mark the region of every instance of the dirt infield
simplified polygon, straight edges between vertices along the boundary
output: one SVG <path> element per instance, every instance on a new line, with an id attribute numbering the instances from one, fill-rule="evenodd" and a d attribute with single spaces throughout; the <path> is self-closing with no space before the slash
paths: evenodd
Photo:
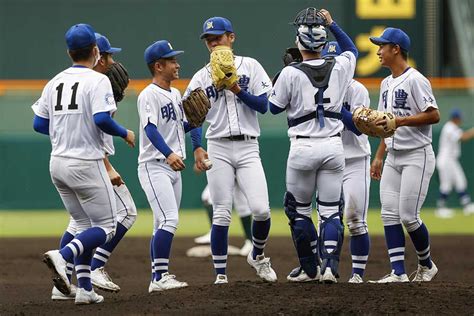
<path id="1" fill-rule="evenodd" d="M 123 290 L 119 294 L 104 293 L 105 303 L 92 306 L 75 306 L 73 302 L 54 302 L 50 300 L 51 283 L 48 270 L 41 261 L 42 253 L 57 246 L 59 239 L 0 239 L 0 315 L 23 315 L 80 314 L 84 315 L 107 314 L 111 315 L 180 314 L 248 314 L 282 315 L 305 314 L 472 314 L 474 309 L 474 248 L 472 236 L 433 236 L 432 241 L 432 255 L 440 270 L 435 282 L 424 284 L 402 284 L 388 285 L 366 284 L 347 284 L 350 268 L 347 239 L 344 246 L 344 253 L 340 268 L 340 283 L 333 285 L 311 284 L 289 284 L 286 280 L 286 274 L 297 264 L 290 238 L 271 238 L 266 252 L 271 258 L 279 279 L 278 284 L 268 284 L 258 281 L 254 271 L 248 265 L 244 257 L 230 257 L 228 265 L 229 284 L 225 286 L 213 286 L 214 276 L 210 258 L 186 258 L 185 251 L 193 245 L 191 238 L 177 238 L 174 243 L 170 265 L 170 272 L 176 274 L 178 279 L 190 283 L 188 288 L 151 295 L 147 292 L 150 274 L 150 265 L 148 257 L 149 240 L 142 238 L 125 238 L 113 255 L 106 269 Z M 365 279 L 376 279 L 390 271 L 383 237 L 372 238 L 372 245 Z M 407 272 L 415 270 L 416 260 L 411 243 L 407 239 Z M 241 239 L 232 239 L 231 244 L 240 245 Z"/>

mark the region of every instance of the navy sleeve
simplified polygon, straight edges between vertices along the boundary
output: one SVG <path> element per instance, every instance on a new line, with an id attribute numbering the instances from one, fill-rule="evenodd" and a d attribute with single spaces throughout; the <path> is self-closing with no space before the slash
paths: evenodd
<path id="1" fill-rule="evenodd" d="M 193 147 L 193 151 L 195 151 L 197 148 L 202 147 L 202 127 L 198 127 L 191 130 L 191 138 Z"/>
<path id="2" fill-rule="evenodd" d="M 268 99 L 266 93 L 263 94 L 259 96 L 255 96 L 242 89 L 237 95 L 245 104 L 254 110 L 260 112 L 258 113 L 264 114 L 267 112 L 268 108 Z"/>
<path id="3" fill-rule="evenodd" d="M 33 125 L 33 129 L 37 132 L 42 134 L 49 135 L 49 119 L 46 119 L 36 115 L 34 116 Z"/>
<path id="4" fill-rule="evenodd" d="M 149 122 L 145 128 L 144 129 L 146 133 L 147 136 L 156 149 L 160 151 L 165 157 L 168 157 L 173 152 L 166 143 L 162 136 L 161 135 L 158 131 L 156 126 L 152 123 Z"/>
<path id="5" fill-rule="evenodd" d="M 286 108 L 281 108 L 277 106 L 271 102 L 269 102 L 269 104 L 270 112 L 275 115 L 280 113 L 284 111 L 285 109 Z"/>
<path id="6" fill-rule="evenodd" d="M 337 25 L 335 21 L 333 21 L 329 27 L 330 30 L 336 39 L 342 51 L 350 51 L 354 54 L 357 59 L 358 56 L 358 51 L 355 45 L 349 36 Z"/>
<path id="7" fill-rule="evenodd" d="M 341 111 L 342 119 L 342 121 L 346 128 L 353 132 L 355 135 L 359 136 L 362 134 L 357 128 L 354 123 L 352 119 L 352 113 L 345 108 L 343 107 Z"/>
<path id="8" fill-rule="evenodd" d="M 94 114 L 94 121 L 97 126 L 104 132 L 110 135 L 117 136 L 124 138 L 127 136 L 127 131 L 124 127 L 120 126 L 117 122 L 112 119 L 109 112 L 102 112 Z"/>

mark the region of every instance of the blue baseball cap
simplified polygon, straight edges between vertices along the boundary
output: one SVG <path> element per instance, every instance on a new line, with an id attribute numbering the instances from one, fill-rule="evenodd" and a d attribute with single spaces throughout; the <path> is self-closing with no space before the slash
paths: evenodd
<path id="1" fill-rule="evenodd" d="M 228 19 L 221 17 L 211 17 L 204 22 L 203 27 L 203 32 L 200 36 L 201 39 L 205 38 L 208 35 L 221 35 L 227 32 L 234 33 L 233 28 L 231 23 Z"/>
<path id="2" fill-rule="evenodd" d="M 321 53 L 321 56 L 339 56 L 342 52 L 339 45 L 336 41 L 331 41 L 326 44 Z"/>
<path id="3" fill-rule="evenodd" d="M 460 109 L 456 108 L 454 108 L 453 110 L 452 108 L 450 115 L 451 119 L 461 119 L 462 117 L 462 113 Z"/>
<path id="4" fill-rule="evenodd" d="M 103 35 L 99 33 L 95 33 L 96 40 L 100 53 L 107 53 L 111 54 L 120 52 L 123 49 L 119 48 L 111 47 L 111 45 L 108 39 Z"/>
<path id="5" fill-rule="evenodd" d="M 371 42 L 377 45 L 381 45 L 390 43 L 394 44 L 399 45 L 401 49 L 408 52 L 410 48 L 410 38 L 405 32 L 400 29 L 396 28 L 389 27 L 384 30 L 382 35 L 379 37 L 371 37 L 369 38 Z"/>
<path id="6" fill-rule="evenodd" d="M 75 50 L 83 48 L 91 45 L 96 44 L 96 39 L 94 29 L 90 25 L 81 23 L 74 25 L 66 32 L 65 37 L 67 45 L 69 50 Z"/>
<path id="7" fill-rule="evenodd" d="M 184 53 L 184 51 L 173 50 L 172 46 L 168 41 L 164 40 L 160 40 L 155 42 L 146 48 L 144 55 L 145 60 L 148 65 L 159 59 L 164 58 L 170 58 Z"/>

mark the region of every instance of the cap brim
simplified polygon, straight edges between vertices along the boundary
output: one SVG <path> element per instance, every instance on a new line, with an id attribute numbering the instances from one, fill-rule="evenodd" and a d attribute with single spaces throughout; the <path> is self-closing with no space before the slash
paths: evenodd
<path id="1" fill-rule="evenodd" d="M 111 54 L 122 52 L 121 51 L 123 50 L 120 48 L 111 47 L 110 49 L 105 52 Z"/>
<path id="2" fill-rule="evenodd" d="M 161 58 L 170 58 L 184 53 L 184 51 L 173 51 L 169 53 L 162 56 Z"/>
<path id="3" fill-rule="evenodd" d="M 391 43 L 391 42 L 381 37 L 369 37 L 370 41 L 374 44 L 377 45 L 381 45 Z"/>
<path id="4" fill-rule="evenodd" d="M 224 30 L 213 30 L 215 31 L 210 31 L 203 33 L 200 35 L 200 39 L 204 39 L 207 35 L 221 35 L 227 32 Z"/>

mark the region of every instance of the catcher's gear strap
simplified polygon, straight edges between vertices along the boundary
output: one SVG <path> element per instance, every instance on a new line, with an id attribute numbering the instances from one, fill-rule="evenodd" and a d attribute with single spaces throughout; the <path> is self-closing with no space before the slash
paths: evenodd
<path id="1" fill-rule="evenodd" d="M 320 65 L 313 66 L 303 63 L 301 63 L 290 65 L 303 72 L 308 78 L 314 87 L 318 88 L 318 91 L 315 95 L 315 103 L 317 104 L 317 108 L 315 114 L 311 113 L 300 118 L 306 118 L 300 121 L 299 118 L 293 119 L 297 124 L 290 126 L 290 122 L 288 122 L 290 127 L 295 126 L 314 118 L 318 119 L 321 128 L 325 127 L 324 120 L 325 117 L 331 118 L 342 119 L 341 113 L 328 111 L 324 110 L 324 103 L 329 103 L 330 99 L 324 99 L 323 95 L 328 86 L 328 84 L 335 62 L 335 58 L 328 58 Z"/>
<path id="2" fill-rule="evenodd" d="M 320 233 L 319 246 L 320 254 L 322 261 L 321 268 L 323 272 L 329 266 L 337 278 L 338 276 L 338 266 L 341 250 L 343 245 L 344 237 L 344 227 L 340 219 L 335 219 L 335 217 L 339 216 L 339 213 L 335 213 L 328 217 L 321 216 Z M 324 239 L 326 229 L 328 225 L 332 225 L 337 231 L 338 238 L 337 243 L 335 248 L 332 252 L 328 252 L 324 243 Z"/>
<path id="3" fill-rule="evenodd" d="M 298 118 L 292 119 L 287 119 L 288 125 L 290 127 L 296 126 L 310 120 L 319 118 L 319 113 L 315 111 L 308 114 Z M 324 118 L 330 118 L 342 120 L 342 116 L 341 113 L 329 111 L 324 110 L 323 112 Z"/>

